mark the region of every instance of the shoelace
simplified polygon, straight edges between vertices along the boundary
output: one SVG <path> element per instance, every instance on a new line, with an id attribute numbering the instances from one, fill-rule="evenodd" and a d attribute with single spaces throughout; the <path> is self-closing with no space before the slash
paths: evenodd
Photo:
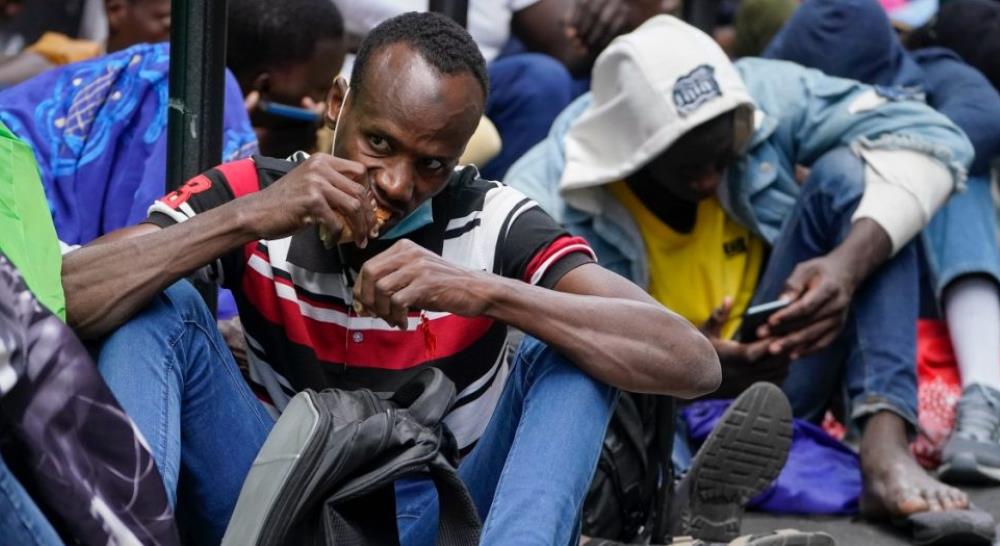
<path id="1" fill-rule="evenodd" d="M 1000 441 L 1000 403 L 985 390 L 969 391 L 959 402 L 957 410 L 957 434 L 978 441 Z"/>

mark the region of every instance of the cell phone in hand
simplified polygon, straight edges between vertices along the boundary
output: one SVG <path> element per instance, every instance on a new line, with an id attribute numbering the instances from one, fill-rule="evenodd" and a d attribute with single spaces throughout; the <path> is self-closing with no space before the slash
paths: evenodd
<path id="1" fill-rule="evenodd" d="M 743 316 L 739 334 L 739 340 L 745 343 L 757 340 L 757 330 L 761 325 L 765 324 L 772 315 L 778 311 L 788 306 L 792 302 L 785 300 L 777 300 L 753 306 L 747 309 Z"/>
<path id="2" fill-rule="evenodd" d="M 299 107 L 268 101 L 261 101 L 259 105 L 260 110 L 271 115 L 288 119 L 305 122 L 318 123 L 320 119 L 320 115 L 311 110 Z"/>

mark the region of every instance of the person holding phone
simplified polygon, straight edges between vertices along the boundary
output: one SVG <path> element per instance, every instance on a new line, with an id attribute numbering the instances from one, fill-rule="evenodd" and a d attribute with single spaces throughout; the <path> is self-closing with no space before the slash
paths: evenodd
<path id="1" fill-rule="evenodd" d="M 590 93 L 570 105 L 556 121 L 550 136 L 513 166 L 504 181 L 537 200 L 554 217 L 591 244 L 602 264 L 642 285 L 661 303 L 704 328 L 723 364 L 723 389 L 737 376 L 780 382 L 787 365 L 812 367 L 813 359 L 835 359 L 844 366 L 817 366 L 811 380 L 827 385 L 831 392 L 844 384 L 851 423 L 862 429 L 861 458 L 864 477 L 863 513 L 873 517 L 904 517 L 918 512 L 967 508 L 967 495 L 930 477 L 910 455 L 907 436 L 916 428 L 915 324 L 918 312 L 918 255 L 910 241 L 963 178 L 974 153 L 966 136 L 942 114 L 901 95 L 782 62 L 753 59 L 731 62 L 711 37 L 675 18 L 662 15 L 612 42 L 596 61 Z M 750 315 L 767 320 L 736 338 L 742 317 L 753 306 L 773 304 Z M 807 410 L 825 413 L 827 399 Z M 808 167 L 808 175 L 797 178 L 797 166 Z M 797 417 L 815 418 L 800 407 Z"/>
<path id="2" fill-rule="evenodd" d="M 262 0 L 234 0 L 229 9 L 226 64 L 235 76 L 245 97 L 245 105 L 258 140 L 260 153 L 272 157 L 286 157 L 297 151 L 315 151 L 317 144 L 317 132 L 322 126 L 322 115 L 326 107 L 325 100 L 335 78 L 343 66 L 346 53 L 344 22 L 338 8 L 328 0 L 292 0 L 281 2 Z"/>

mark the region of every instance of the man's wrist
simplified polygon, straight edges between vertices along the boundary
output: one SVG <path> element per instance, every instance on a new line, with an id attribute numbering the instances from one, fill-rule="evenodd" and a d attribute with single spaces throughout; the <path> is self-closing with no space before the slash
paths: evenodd
<path id="1" fill-rule="evenodd" d="M 258 231 L 262 224 L 256 209 L 253 205 L 253 196 L 251 195 L 228 203 L 231 210 L 225 211 L 225 216 L 233 222 L 233 230 L 238 236 L 242 240 L 247 242 L 263 238 L 265 236 Z M 221 211 L 223 207 L 218 208 Z"/>
<path id="2" fill-rule="evenodd" d="M 469 280 L 469 290 L 474 297 L 482 298 L 483 314 L 495 320 L 503 320 L 502 314 L 510 295 L 511 288 L 506 285 L 506 278 L 484 271 L 474 271 Z"/>

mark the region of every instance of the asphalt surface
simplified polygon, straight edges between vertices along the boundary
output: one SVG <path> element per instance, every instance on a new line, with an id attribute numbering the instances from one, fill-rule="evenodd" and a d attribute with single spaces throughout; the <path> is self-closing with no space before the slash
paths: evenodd
<path id="1" fill-rule="evenodd" d="M 742 529 L 744 533 L 758 533 L 777 529 L 790 528 L 806 531 L 823 531 L 836 538 L 838 546 L 901 546 L 910 544 L 905 535 L 889 524 L 880 525 L 850 518 L 810 517 L 778 516 L 760 513 L 749 513 L 744 517 Z M 985 488 L 964 488 L 978 507 L 992 514 L 1000 522 L 1000 486 Z"/>

